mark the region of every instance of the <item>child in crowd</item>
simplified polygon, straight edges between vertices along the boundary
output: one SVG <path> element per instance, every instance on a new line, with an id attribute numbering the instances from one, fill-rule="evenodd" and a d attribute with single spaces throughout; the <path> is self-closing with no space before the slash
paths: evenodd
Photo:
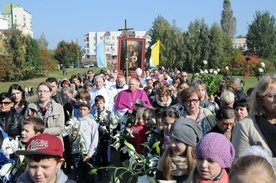
<path id="1" fill-rule="evenodd" d="M 167 149 L 170 145 L 170 139 L 169 135 L 170 129 L 176 119 L 180 118 L 180 114 L 179 110 L 173 107 L 167 107 L 169 108 L 165 108 L 165 110 L 163 112 L 162 118 L 164 133 L 164 140 L 163 145 L 164 143 L 164 148 Z"/>
<path id="2" fill-rule="evenodd" d="M 70 86 L 63 86 L 61 90 L 61 92 L 69 97 L 69 99 L 73 106 L 75 105 L 76 101 L 76 100 L 73 95 L 73 92 Z"/>
<path id="3" fill-rule="evenodd" d="M 88 163 L 92 164 L 95 153 L 97 149 L 99 138 L 98 129 L 98 125 L 95 121 L 93 117 L 90 113 L 91 106 L 89 102 L 85 101 L 81 101 L 77 102 L 76 107 L 77 105 L 79 110 L 78 125 L 74 126 L 73 129 L 72 134 L 73 138 L 72 149 L 72 153 L 74 160 L 74 166 L 76 173 L 76 177 L 79 182 L 85 181 L 88 182 L 92 181 L 92 177 L 89 175 L 90 167 Z"/>
<path id="4" fill-rule="evenodd" d="M 41 134 L 44 132 L 45 126 L 44 122 L 41 118 L 37 117 L 29 117 L 23 121 L 23 124 L 21 134 L 21 144 L 19 143 L 18 151 L 19 150 L 25 150 L 25 144 L 33 137 Z M 17 160 L 17 165 L 15 166 L 17 170 L 16 169 L 14 176 L 16 180 L 25 170 L 27 166 L 27 163 L 25 158 L 23 158 L 19 157 Z"/>
<path id="5" fill-rule="evenodd" d="M 64 161 L 63 156 L 63 146 L 61 140 L 57 136 L 44 133 L 46 134 L 41 134 L 33 137 L 27 142 L 26 146 L 26 150 L 20 150 L 16 152 L 19 155 L 25 155 L 27 160 L 28 170 L 21 174 L 17 180 L 17 183 L 34 183 L 38 182 L 53 183 L 51 182 L 60 183 L 75 183 L 75 181 L 70 180 L 63 172 L 61 169 L 61 166 Z"/>
<path id="6" fill-rule="evenodd" d="M 191 172 L 196 166 L 196 161 L 194 152 L 194 148 L 199 139 L 202 137 L 202 130 L 200 126 L 195 123 L 191 118 L 178 118 L 173 124 L 171 128 L 169 133 L 171 140 L 170 146 L 166 150 L 158 162 L 156 176 L 156 180 L 176 180 L 178 183 L 186 181 L 188 177 Z"/>
<path id="7" fill-rule="evenodd" d="M 115 123 L 114 117 L 112 116 L 111 112 L 105 109 L 105 98 L 101 95 L 99 95 L 95 97 L 95 103 L 94 105 L 96 109 L 95 113 L 93 116 L 96 122 L 98 123 L 99 127 L 98 129 L 99 133 L 99 142 L 97 150 L 96 165 L 103 167 L 104 167 L 108 166 L 110 161 L 111 149 L 110 145 L 111 135 L 113 131 L 117 127 Z M 104 178 L 108 178 L 108 172 L 107 170 L 103 170 L 103 176 Z M 97 173 L 99 177 L 102 177 L 102 173 L 99 169 Z"/>
<path id="8" fill-rule="evenodd" d="M 76 102 L 89 102 L 91 99 L 90 93 L 87 90 L 83 89 L 79 89 L 77 93 L 75 99 L 76 97 Z M 73 118 L 74 117 L 78 118 L 80 116 L 78 107 L 79 106 L 75 105 L 73 114 L 74 114 Z"/>
<path id="9" fill-rule="evenodd" d="M 229 140 L 223 135 L 218 133 L 208 133 L 198 142 L 195 149 L 196 161 L 196 167 L 190 175 L 187 182 L 192 183 L 215 183 L 213 182 L 228 183 L 229 181 L 229 177 L 226 169 L 230 167 L 234 159 L 235 155 L 235 150 L 233 146 Z"/>
<path id="10" fill-rule="evenodd" d="M 146 108 L 143 112 L 143 119 L 146 126 L 146 127 L 151 128 L 152 128 L 153 131 L 156 127 L 156 123 L 154 119 L 155 114 L 153 109 L 149 108 Z"/>
<path id="11" fill-rule="evenodd" d="M 45 126 L 44 122 L 41 118 L 37 117 L 29 117 L 23 121 L 23 125 L 21 133 L 21 142 L 24 144 L 26 144 L 30 138 L 31 138 L 35 136 L 43 133 L 45 128 Z"/>
<path id="12" fill-rule="evenodd" d="M 241 156 L 241 157 L 234 161 L 231 167 L 231 169 L 229 173 L 230 183 L 239 183 L 256 182 L 269 183 L 276 182 L 276 176 L 275 167 L 274 167 L 272 158 L 267 152 L 259 146 L 252 146 L 246 150 L 245 151 Z"/>
<path id="13" fill-rule="evenodd" d="M 11 173 L 9 173 L 9 169 L 8 167 L 6 172 L 2 171 L 2 168 L 7 167 L 5 166 L 11 167 L 16 162 L 12 159 L 10 159 L 10 154 L 12 154 L 14 152 L 11 147 L 9 138 L 7 133 L 0 129 L 0 167 L 1 173 L 0 178 L 0 182 L 5 182 L 9 180 L 16 180 L 14 175 Z"/>
<path id="14" fill-rule="evenodd" d="M 147 136 L 146 132 L 150 130 L 150 128 L 146 126 L 145 122 L 144 121 L 143 115 L 144 111 L 147 108 L 141 107 L 143 108 L 139 108 L 136 114 L 136 124 L 135 124 L 130 127 L 130 131 L 131 133 L 134 137 L 130 139 L 131 143 L 133 144 L 135 148 L 137 153 L 142 154 L 144 154 L 144 146 L 141 144 L 144 143 L 147 141 Z"/>

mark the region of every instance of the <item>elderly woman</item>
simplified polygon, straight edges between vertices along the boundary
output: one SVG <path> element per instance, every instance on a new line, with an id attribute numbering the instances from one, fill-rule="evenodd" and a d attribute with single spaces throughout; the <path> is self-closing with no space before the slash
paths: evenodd
<path id="1" fill-rule="evenodd" d="M 251 96 L 250 101 L 250 115 L 239 122 L 235 127 L 232 133 L 232 142 L 236 150 L 236 156 L 239 157 L 245 149 L 253 145 L 259 145 L 263 148 L 273 157 L 274 165 L 276 165 L 276 106 L 276 74 L 274 73 L 265 76 L 259 81 Z"/>
<path id="2" fill-rule="evenodd" d="M 203 133 L 204 135 L 208 132 L 215 126 L 216 122 L 215 116 L 213 115 L 211 111 L 205 108 L 200 107 L 200 103 L 202 98 L 200 92 L 192 86 L 181 91 L 180 96 L 181 94 L 181 98 L 180 101 L 183 106 L 183 108 L 181 112 L 181 114 L 185 117 L 191 118 L 196 121 L 196 123 L 202 127 Z"/>
<path id="3" fill-rule="evenodd" d="M 229 107 L 223 107 L 218 110 L 216 114 L 216 126 L 213 127 L 210 132 L 220 133 L 227 137 L 228 140 L 231 140 L 231 136 L 232 130 L 235 124 L 235 113 L 234 109 L 233 109 Z"/>
<path id="4" fill-rule="evenodd" d="M 48 133 L 54 135 L 59 136 L 62 141 L 62 133 L 64 129 L 64 123 L 65 119 L 64 114 L 63 107 L 62 105 L 57 103 L 51 98 L 52 92 L 52 88 L 50 84 L 46 82 L 43 82 L 38 85 L 37 90 L 38 100 L 33 103 L 29 104 L 25 114 L 25 117 L 36 116 L 40 117 L 44 122 L 46 129 L 45 127 L 44 133 Z"/>
<path id="5" fill-rule="evenodd" d="M 28 104 L 27 100 L 26 102 L 25 92 L 21 86 L 17 84 L 12 84 L 9 88 L 8 93 L 12 94 L 14 97 L 15 101 L 14 106 L 14 110 L 15 108 L 16 112 L 22 114 L 23 116 L 27 108 Z"/>
<path id="6" fill-rule="evenodd" d="M 171 95 L 170 97 L 170 93 L 168 89 L 165 85 L 161 85 L 157 90 L 157 95 L 155 100 L 152 104 L 152 107 L 155 108 L 157 114 L 161 109 L 163 109 L 172 105 L 176 103 L 173 102 Z"/>
<path id="7" fill-rule="evenodd" d="M 7 133 L 10 138 L 14 138 L 21 135 L 22 125 L 24 119 L 23 115 L 20 114 L 16 112 L 16 111 L 14 108 L 15 100 L 13 95 L 9 93 L 5 92 L 2 92 L 0 95 L 0 129 L 1 129 Z"/>
<path id="8" fill-rule="evenodd" d="M 220 97 L 220 107 L 229 107 L 233 108 L 233 107 L 235 100 L 235 96 L 233 92 L 229 90 L 227 90 L 223 92 L 222 93 Z"/>

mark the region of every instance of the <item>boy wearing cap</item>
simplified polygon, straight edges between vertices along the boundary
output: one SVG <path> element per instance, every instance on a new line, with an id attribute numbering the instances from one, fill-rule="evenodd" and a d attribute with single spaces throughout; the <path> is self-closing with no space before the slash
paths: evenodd
<path id="1" fill-rule="evenodd" d="M 92 177 L 89 175 L 90 167 L 88 163 L 92 164 L 93 162 L 93 155 L 95 155 L 96 149 L 98 145 L 99 138 L 98 129 L 98 125 L 95 121 L 93 117 L 90 113 L 91 107 L 90 103 L 86 101 L 79 101 L 76 105 L 78 108 L 80 116 L 77 119 L 79 123 L 78 132 L 75 139 L 78 149 L 77 148 L 78 153 L 74 155 L 74 160 L 76 172 L 76 177 L 80 182 L 83 181 L 90 182 Z"/>
<path id="2" fill-rule="evenodd" d="M 33 137 L 27 142 L 26 146 L 26 150 L 19 150 L 15 152 L 19 155 L 25 155 L 27 160 L 28 167 L 27 171 L 20 175 L 18 179 L 17 178 L 17 183 L 34 183 L 38 182 L 53 183 L 75 183 L 75 181 L 70 180 L 63 172 L 60 168 L 64 161 L 63 154 L 63 146 L 61 140 L 56 136 L 45 133 L 46 134 L 41 134 Z"/>

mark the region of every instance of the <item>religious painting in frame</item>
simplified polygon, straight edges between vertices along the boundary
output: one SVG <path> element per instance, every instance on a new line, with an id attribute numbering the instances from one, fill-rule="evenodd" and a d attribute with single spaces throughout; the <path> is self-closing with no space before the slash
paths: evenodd
<path id="1" fill-rule="evenodd" d="M 126 71 L 126 57 L 128 60 L 128 67 L 129 73 L 133 73 L 137 68 L 141 68 L 144 71 L 145 48 L 145 39 L 141 38 L 127 38 L 127 40 L 126 42 L 124 37 L 119 37 L 118 40 L 118 51 L 117 70 L 121 73 L 125 73 Z M 126 43 L 127 41 L 127 45 Z"/>

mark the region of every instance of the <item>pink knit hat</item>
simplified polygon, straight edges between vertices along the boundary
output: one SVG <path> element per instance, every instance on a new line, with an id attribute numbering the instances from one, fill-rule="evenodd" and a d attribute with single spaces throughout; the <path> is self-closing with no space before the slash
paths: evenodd
<path id="1" fill-rule="evenodd" d="M 197 157 L 207 157 L 212 159 L 218 163 L 221 167 L 221 168 L 225 168 L 230 167 L 234 159 L 235 155 L 235 150 L 232 144 L 224 135 L 217 133 L 209 133 L 203 137 L 197 144 L 195 149 L 195 153 Z"/>

